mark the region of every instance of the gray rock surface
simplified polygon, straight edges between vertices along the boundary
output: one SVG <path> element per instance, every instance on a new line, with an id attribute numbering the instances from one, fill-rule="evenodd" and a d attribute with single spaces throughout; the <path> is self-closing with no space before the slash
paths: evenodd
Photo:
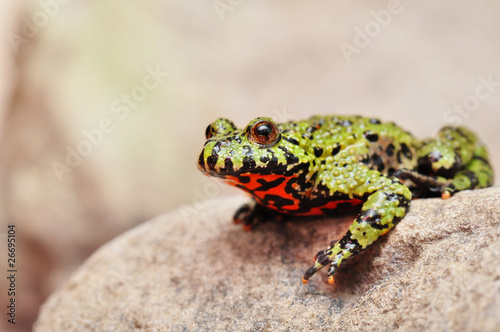
<path id="1" fill-rule="evenodd" d="M 313 277 L 307 285 L 301 285 L 301 275 L 312 263 L 313 254 L 344 233 L 354 216 L 349 214 L 338 218 L 263 223 L 252 232 L 245 232 L 231 221 L 232 213 L 247 197 L 239 196 L 208 201 L 202 209 L 185 207 L 154 219 L 120 236 L 95 252 L 65 284 L 46 301 L 34 327 L 36 331 L 196 331 L 229 330 L 274 331 L 319 330 L 349 331 L 358 330 L 383 331 L 397 329 L 406 330 L 499 331 L 500 325 L 500 188 L 461 192 L 448 200 L 424 199 L 413 201 L 410 213 L 385 238 L 338 269 L 334 286 L 326 283 L 324 271 Z"/>

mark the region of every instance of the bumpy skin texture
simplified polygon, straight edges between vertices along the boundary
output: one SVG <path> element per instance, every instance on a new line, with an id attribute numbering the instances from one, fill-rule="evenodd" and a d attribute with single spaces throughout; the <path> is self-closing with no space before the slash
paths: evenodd
<path id="1" fill-rule="evenodd" d="M 342 239 L 316 254 L 315 263 L 303 276 L 304 283 L 325 265 L 329 265 L 328 280 L 332 284 L 335 271 L 343 261 L 365 249 L 397 224 L 407 213 L 412 197 L 427 197 L 440 195 L 446 199 L 456 191 L 490 186 L 494 180 L 486 149 L 477 140 L 473 133 L 462 127 L 444 127 L 435 139 L 420 141 L 393 123 L 382 123 L 377 119 L 354 116 L 314 116 L 307 120 L 275 124 L 271 118 L 261 117 L 253 120 L 241 131 L 230 120 L 221 118 L 209 125 L 206 132 L 207 141 L 199 157 L 198 168 L 206 175 L 218 177 L 252 195 L 254 202 L 242 206 L 235 214 L 235 222 L 243 223 L 246 229 L 250 229 L 263 213 L 270 212 L 302 216 L 331 214 L 336 211 L 355 208 L 361 205 L 361 210 Z"/>

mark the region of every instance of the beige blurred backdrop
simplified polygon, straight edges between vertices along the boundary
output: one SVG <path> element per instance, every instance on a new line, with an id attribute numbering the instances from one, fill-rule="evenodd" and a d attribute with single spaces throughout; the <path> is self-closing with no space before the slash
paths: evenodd
<path id="1" fill-rule="evenodd" d="M 241 127 L 256 116 L 269 115 L 278 120 L 293 120 L 316 114 L 359 114 L 396 122 L 420 138 L 430 136 L 444 124 L 466 125 L 478 133 L 489 149 L 496 173 L 500 174 L 499 132 L 500 102 L 500 1 L 367 1 L 279 1 L 209 0 L 194 2 L 168 1 L 145 1 L 8 0 L 0 2 L 0 152 L 1 266 L 5 272 L 7 224 L 16 225 L 18 269 L 17 330 L 29 330 L 41 303 L 100 245 L 128 229 L 159 214 L 193 202 L 202 214 L 204 200 L 234 192 L 215 184 L 196 170 L 196 159 L 203 144 L 206 125 L 218 117 L 228 117 Z M 8 301 L 2 285 L 1 307 Z"/>

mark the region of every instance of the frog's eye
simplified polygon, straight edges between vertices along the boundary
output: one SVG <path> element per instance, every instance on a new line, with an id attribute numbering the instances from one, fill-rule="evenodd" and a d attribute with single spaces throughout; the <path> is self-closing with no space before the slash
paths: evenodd
<path id="1" fill-rule="evenodd" d="M 233 122 L 225 118 L 219 118 L 214 122 L 207 127 L 205 133 L 206 138 L 207 140 L 216 135 L 221 134 L 226 134 L 235 130 L 236 130 L 236 127 Z"/>
<path id="2" fill-rule="evenodd" d="M 212 124 L 211 124 L 209 125 L 208 125 L 205 132 L 205 136 L 207 140 L 210 139 L 213 135 L 214 137 L 215 132 L 214 128 Z"/>
<path id="3" fill-rule="evenodd" d="M 264 120 L 256 123 L 251 127 L 250 131 L 249 140 L 258 144 L 264 147 L 270 147 L 279 141 L 280 137 L 280 134 L 278 129 L 274 123 L 266 120 Z"/>

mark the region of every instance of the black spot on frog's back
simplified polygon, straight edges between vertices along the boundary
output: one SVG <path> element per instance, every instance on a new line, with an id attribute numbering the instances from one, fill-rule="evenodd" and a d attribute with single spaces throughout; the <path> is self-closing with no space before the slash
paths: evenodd
<path id="1" fill-rule="evenodd" d="M 323 148 L 319 147 L 314 147 L 313 146 L 314 154 L 318 159 L 321 155 L 322 157 L 323 152 Z"/>
<path id="2" fill-rule="evenodd" d="M 334 147 L 332 149 L 331 155 L 333 156 L 337 155 L 337 154 L 340 150 L 341 149 L 341 145 L 338 143 L 336 143 Z"/>
<path id="3" fill-rule="evenodd" d="M 380 222 L 381 221 L 381 217 L 380 213 L 373 209 L 369 209 L 367 210 L 361 211 L 358 217 L 360 221 L 366 222 L 367 223 L 372 227 L 379 230 L 387 229 L 390 226 L 387 224 L 382 225 Z"/>
<path id="4" fill-rule="evenodd" d="M 372 161 L 372 167 L 380 172 L 381 172 L 384 170 L 385 166 L 383 159 L 377 154 L 373 154 L 371 157 Z"/>
<path id="5" fill-rule="evenodd" d="M 379 139 L 379 138 L 378 134 L 373 132 L 369 130 L 363 133 L 364 136 L 368 141 L 373 143 L 378 141 Z"/>
<path id="6" fill-rule="evenodd" d="M 360 162 L 371 168 L 380 172 L 384 171 L 385 167 L 384 161 L 381 157 L 381 156 L 376 153 L 375 153 L 371 155 L 366 155 Z"/>
<path id="7" fill-rule="evenodd" d="M 253 151 L 251 147 L 247 145 L 246 145 L 242 148 L 244 156 L 242 163 L 243 168 L 248 169 L 252 169 L 256 167 L 256 163 L 254 159 Z"/>
<path id="8" fill-rule="evenodd" d="M 299 145 L 299 142 L 295 139 L 291 137 L 283 137 L 283 139 L 295 145 Z"/>
<path id="9" fill-rule="evenodd" d="M 413 157 L 413 155 L 411 151 L 405 143 L 401 143 L 401 150 L 404 156 L 408 159 L 412 159 Z"/>
<path id="10" fill-rule="evenodd" d="M 281 147 L 280 145 L 279 149 L 280 149 L 284 152 L 286 160 L 286 163 L 289 165 L 299 163 L 299 158 L 284 147 Z"/>
<path id="11" fill-rule="evenodd" d="M 388 157 L 392 157 L 394 154 L 395 147 L 393 143 L 391 143 L 387 146 L 386 151 L 386 153 Z"/>
<path id="12" fill-rule="evenodd" d="M 225 160 L 225 170 L 230 171 L 234 170 L 233 169 L 233 163 L 230 157 L 226 157 Z"/>

